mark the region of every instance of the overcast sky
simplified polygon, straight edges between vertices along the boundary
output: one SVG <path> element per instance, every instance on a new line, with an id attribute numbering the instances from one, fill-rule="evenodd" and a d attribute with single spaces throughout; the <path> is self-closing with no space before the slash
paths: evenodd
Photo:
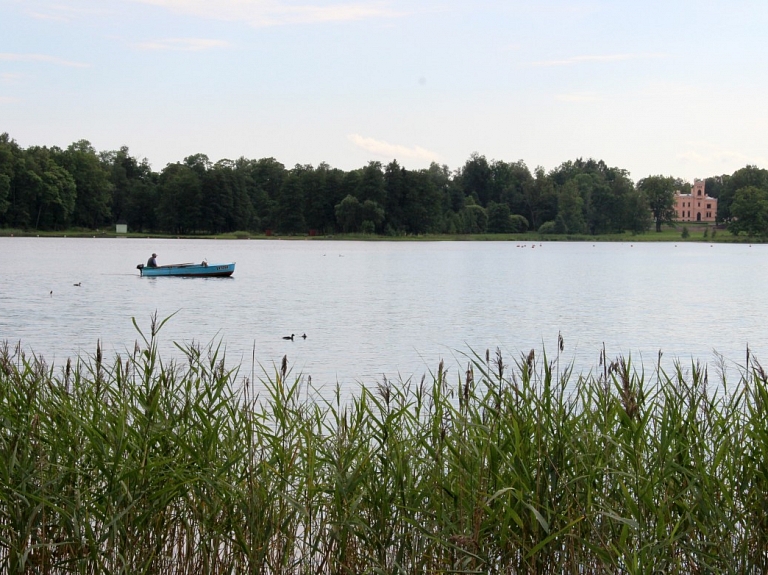
<path id="1" fill-rule="evenodd" d="M 591 157 L 628 170 L 634 180 L 659 173 L 688 179 L 728 173 L 751 163 L 768 169 L 768 0 L 575 0 L 571 1 L 453 0 L 0 0 L 0 127 L 22 146 L 62 146 L 84 138 L 100 151 L 128 146 L 132 155 L 148 159 L 155 171 L 196 152 L 207 154 L 210 160 L 273 157 L 287 166 L 325 163 L 347 170 L 394 159 L 411 170 L 428 166 L 432 161 L 459 169 L 474 151 L 491 160 L 517 161 L 551 170 L 564 161 Z"/>

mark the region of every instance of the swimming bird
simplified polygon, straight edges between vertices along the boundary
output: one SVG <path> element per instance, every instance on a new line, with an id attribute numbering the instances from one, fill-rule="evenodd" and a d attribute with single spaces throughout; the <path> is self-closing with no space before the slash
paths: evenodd
<path id="1" fill-rule="evenodd" d="M 289 335 L 291 336 L 283 336 L 284 341 L 285 340 L 289 340 L 293 341 L 294 339 L 294 334 Z"/>
<path id="2" fill-rule="evenodd" d="M 76 287 L 81 287 L 81 282 L 77 282 L 79 283 L 72 284 Z"/>
<path id="3" fill-rule="evenodd" d="M 301 337 L 304 339 L 308 338 L 307 337 L 306 333 L 304 333 Z"/>

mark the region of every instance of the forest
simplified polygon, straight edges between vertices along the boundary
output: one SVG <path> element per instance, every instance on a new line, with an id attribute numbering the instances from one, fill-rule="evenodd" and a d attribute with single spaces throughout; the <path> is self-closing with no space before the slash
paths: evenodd
<path id="1" fill-rule="evenodd" d="M 126 223 L 130 232 L 186 235 L 243 232 L 294 235 L 322 235 L 342 233 L 377 234 L 387 236 L 437 234 L 517 233 L 531 230 L 556 234 L 642 233 L 674 221 L 673 193 L 690 191 L 690 183 L 671 176 L 653 175 L 633 182 L 628 171 L 593 158 L 567 161 L 548 172 L 540 166 L 531 171 L 523 161 L 489 160 L 476 152 L 457 170 L 433 162 L 428 169 L 408 170 L 394 160 L 386 165 L 376 160 L 349 172 L 322 163 L 316 166 L 297 164 L 290 169 L 274 158 L 211 161 L 205 154 L 194 154 L 154 172 L 148 160 L 132 156 L 126 146 L 114 151 L 96 151 L 87 139 L 72 143 L 66 148 L 39 146 L 21 147 L 6 133 L 0 134 L 0 228 L 45 231 L 112 228 L 117 223 Z M 706 194 L 719 199 L 718 223 L 729 224 L 733 234 L 768 235 L 768 170 L 749 165 L 732 173 L 706 178 Z"/>

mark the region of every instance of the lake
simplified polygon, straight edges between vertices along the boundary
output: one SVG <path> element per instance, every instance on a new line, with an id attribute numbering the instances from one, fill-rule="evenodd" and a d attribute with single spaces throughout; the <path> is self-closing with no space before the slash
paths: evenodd
<path id="1" fill-rule="evenodd" d="M 668 367 L 676 357 L 687 367 L 693 360 L 708 364 L 712 375 L 722 355 L 734 376 L 748 346 L 757 359 L 768 356 L 768 332 L 765 328 L 768 305 L 768 245 L 674 243 L 354 242 L 323 240 L 193 240 L 106 238 L 0 238 L 0 340 L 18 343 L 60 367 L 75 355 L 93 355 L 99 340 L 107 358 L 132 350 L 138 337 L 131 318 L 148 334 L 151 316 L 172 317 L 159 334 L 162 359 L 181 356 L 172 343 L 222 344 L 229 367 L 242 363 L 242 376 L 263 368 L 272 373 L 285 354 L 295 374 L 311 375 L 313 386 L 332 391 L 337 383 L 345 393 L 383 380 L 421 376 L 436 371 L 441 358 L 455 379 L 466 370 L 468 353 L 500 350 L 508 365 L 533 348 L 554 358 L 560 333 L 564 342 L 561 364 L 572 361 L 580 373 L 596 368 L 604 344 L 609 358 L 625 355 L 652 371 L 660 349 Z M 206 260 L 210 263 L 238 262 L 232 278 L 141 278 L 135 266 L 157 251 L 159 264 Z M 295 341 L 281 339 L 293 332 Z"/>

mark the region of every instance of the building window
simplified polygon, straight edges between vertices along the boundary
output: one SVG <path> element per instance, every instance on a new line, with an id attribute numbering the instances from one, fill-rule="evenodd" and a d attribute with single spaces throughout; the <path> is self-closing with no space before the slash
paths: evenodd
<path id="1" fill-rule="evenodd" d="M 706 204 L 707 209 L 710 209 L 711 208 L 711 204 L 707 203 L 707 206 Z"/>
<path id="2" fill-rule="evenodd" d="M 697 194 L 699 196 L 701 196 L 701 190 L 699 190 Z"/>

